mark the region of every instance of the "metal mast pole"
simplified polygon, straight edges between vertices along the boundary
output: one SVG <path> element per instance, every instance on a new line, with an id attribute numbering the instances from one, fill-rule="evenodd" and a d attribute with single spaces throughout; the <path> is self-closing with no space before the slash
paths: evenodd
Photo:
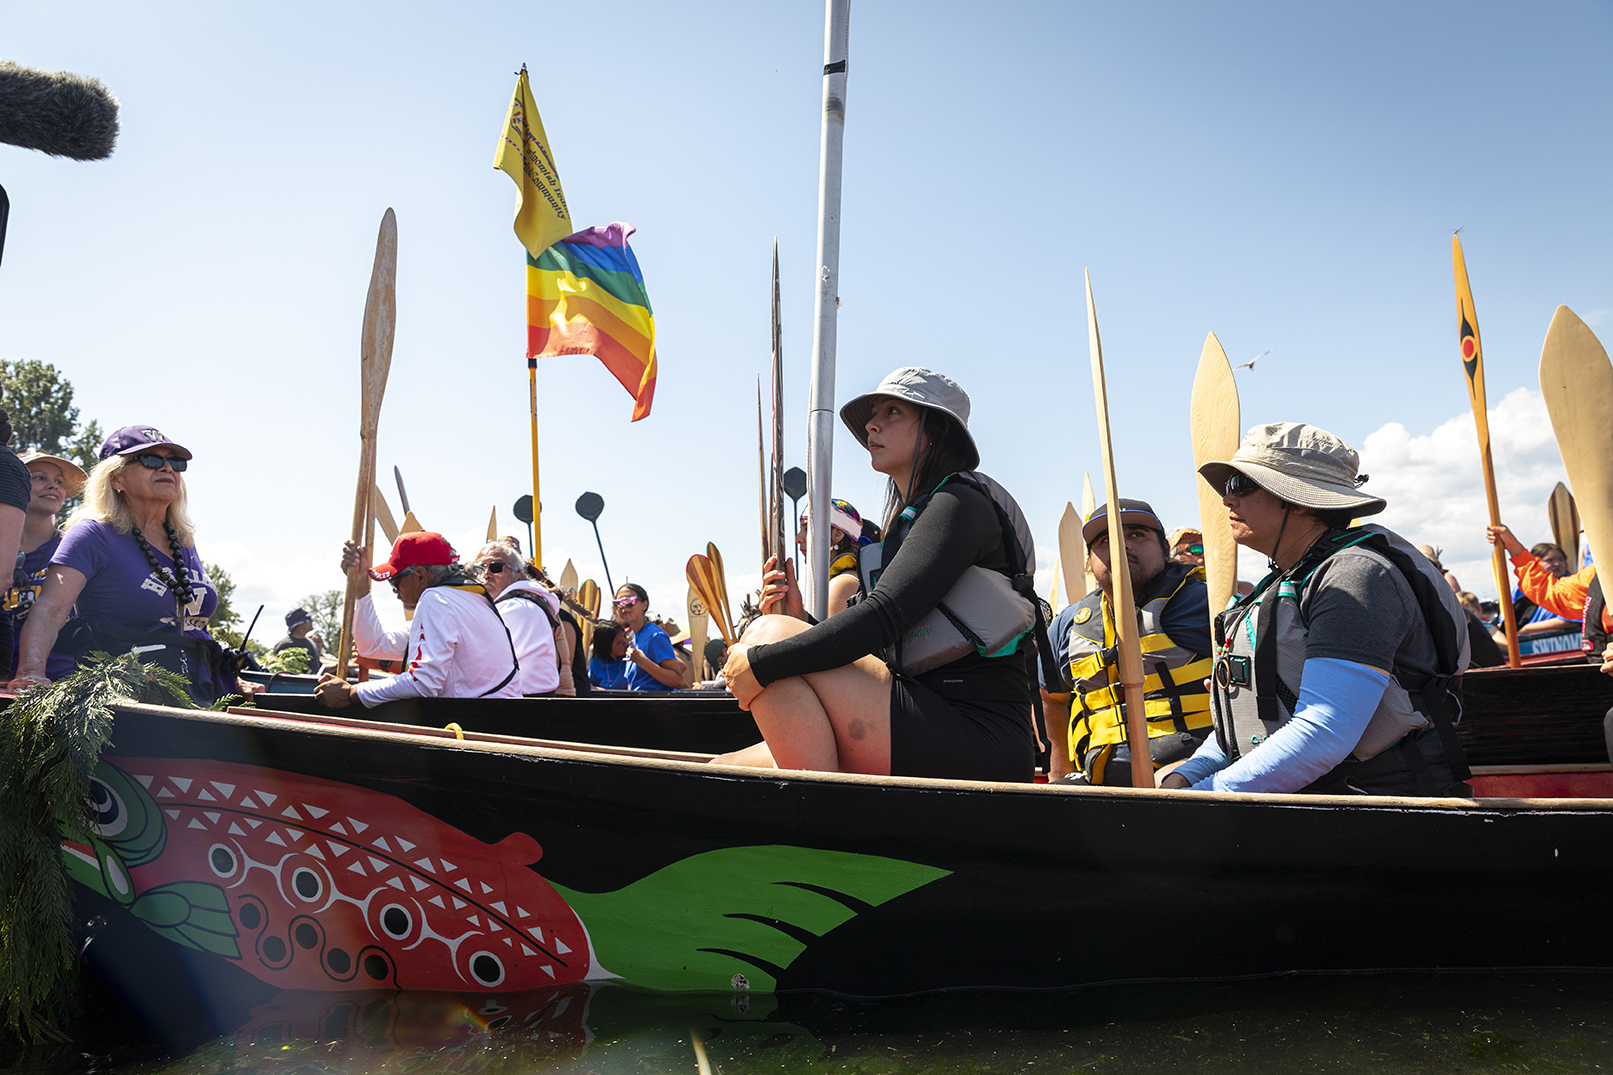
<path id="1" fill-rule="evenodd" d="M 842 149 L 845 116 L 850 0 L 826 0 L 826 26 L 821 143 L 816 285 L 817 309 L 814 325 L 813 362 L 809 399 L 808 470 L 810 516 L 808 546 L 812 575 L 811 611 L 820 619 L 827 616 L 830 541 L 829 508 L 832 474 L 832 449 L 835 419 L 835 370 L 840 232 Z"/>

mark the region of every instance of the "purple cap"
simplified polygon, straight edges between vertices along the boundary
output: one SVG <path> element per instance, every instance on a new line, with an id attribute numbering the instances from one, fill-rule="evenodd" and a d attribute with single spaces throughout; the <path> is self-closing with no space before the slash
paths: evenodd
<path id="1" fill-rule="evenodd" d="M 104 460 L 113 456 L 134 454 L 156 445 L 168 445 L 178 453 L 178 458 L 188 460 L 193 457 L 189 450 L 173 441 L 159 430 L 148 426 L 132 425 L 119 428 L 106 439 L 99 452 L 99 458 Z"/>

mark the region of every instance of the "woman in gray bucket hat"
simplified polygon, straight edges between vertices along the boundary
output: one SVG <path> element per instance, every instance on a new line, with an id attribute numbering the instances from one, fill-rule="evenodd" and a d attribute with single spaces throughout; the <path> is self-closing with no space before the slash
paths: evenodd
<path id="1" fill-rule="evenodd" d="M 968 428 L 969 398 L 953 380 L 925 368 L 899 369 L 840 409 L 843 422 L 869 451 L 872 468 L 889 478 L 882 571 L 863 598 L 821 624 L 807 623 L 792 570 L 769 564 L 762 608 L 781 607 L 782 615 L 764 615 L 732 647 L 722 674 L 741 706 L 752 712 L 766 743 L 716 760 L 727 763 L 880 774 L 1027 781 L 1033 778 L 1035 749 L 1026 640 L 1022 632 L 992 652 L 976 645 L 932 668 L 907 659 L 924 640 L 914 641 L 945 596 L 976 566 L 1021 581 L 1035 556 L 1022 515 L 1006 491 L 975 470 L 980 455 Z M 1031 607 L 1024 597 L 1010 592 L 993 611 L 1017 600 Z"/>
<path id="2" fill-rule="evenodd" d="M 1211 686 L 1215 734 L 1162 785 L 1197 790 L 1469 796 L 1466 766 L 1452 726 L 1460 711 L 1460 675 L 1469 662 L 1465 615 L 1439 571 L 1407 541 L 1381 526 L 1355 526 L 1355 519 L 1383 511 L 1385 500 L 1363 493 L 1358 454 L 1340 439 L 1311 425 L 1287 422 L 1253 427 L 1230 460 L 1204 463 L 1198 472 L 1222 497 L 1236 542 L 1267 556 L 1271 572 L 1254 590 L 1215 618 L 1216 653 Z"/>

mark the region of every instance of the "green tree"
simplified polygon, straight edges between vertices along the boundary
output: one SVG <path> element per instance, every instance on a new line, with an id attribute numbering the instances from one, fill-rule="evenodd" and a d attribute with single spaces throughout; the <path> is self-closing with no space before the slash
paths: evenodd
<path id="1" fill-rule="evenodd" d="M 208 623 L 209 632 L 216 634 L 219 628 L 232 628 L 239 624 L 240 620 L 239 614 L 234 611 L 231 599 L 236 588 L 236 584 L 226 570 L 216 564 L 207 564 L 204 569 L 209 580 L 218 592 L 218 604 Z"/>
<path id="2" fill-rule="evenodd" d="M 34 360 L 9 361 L 0 359 L 0 393 L 13 428 L 12 447 L 19 452 L 39 451 L 69 459 L 88 472 L 98 460 L 98 451 L 106 436 L 96 420 L 79 426 L 80 411 L 73 403 L 73 386 L 50 364 Z M 67 498 L 58 516 L 58 522 L 64 521 L 81 502 L 81 497 Z"/>
<path id="3" fill-rule="evenodd" d="M 320 634 L 328 650 L 332 650 L 336 647 L 340 630 L 344 595 L 343 591 L 334 589 L 319 593 L 309 594 L 298 603 L 310 612 L 314 622 L 314 632 Z"/>

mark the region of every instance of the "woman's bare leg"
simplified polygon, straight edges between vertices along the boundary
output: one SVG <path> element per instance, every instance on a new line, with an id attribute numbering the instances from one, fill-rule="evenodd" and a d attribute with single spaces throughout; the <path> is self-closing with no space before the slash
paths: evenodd
<path id="1" fill-rule="evenodd" d="M 890 673 L 882 661 L 867 656 L 847 666 L 771 683 L 751 704 L 751 710 L 778 767 L 887 775 L 890 771 Z M 766 616 L 754 622 L 746 631 L 743 641 L 751 644 L 778 641 L 810 628 L 806 623 L 783 616 Z"/>
<path id="2" fill-rule="evenodd" d="M 764 768 L 776 768 L 777 765 L 765 741 L 749 747 L 719 755 L 711 759 L 711 764 L 723 764 Z"/>

